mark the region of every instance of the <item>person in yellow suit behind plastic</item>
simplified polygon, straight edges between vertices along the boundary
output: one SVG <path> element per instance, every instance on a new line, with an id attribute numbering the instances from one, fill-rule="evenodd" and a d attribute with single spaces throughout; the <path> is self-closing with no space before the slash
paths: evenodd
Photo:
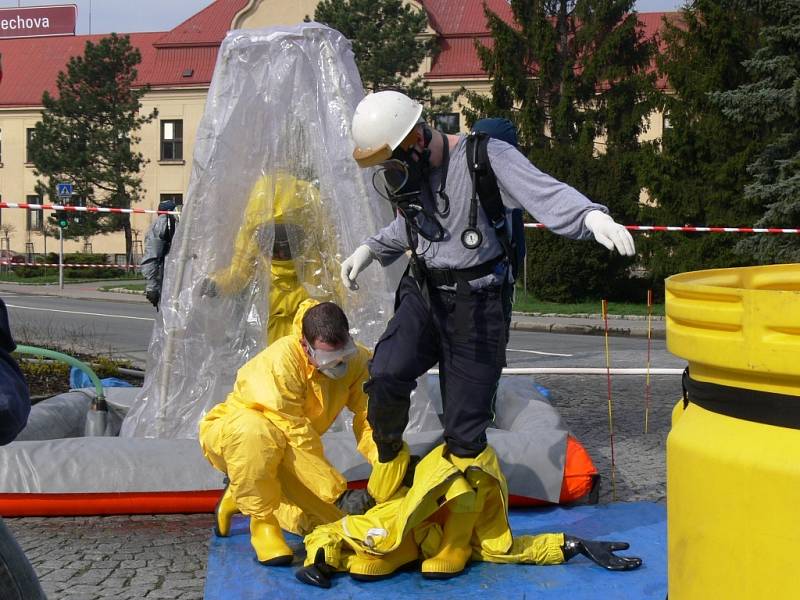
<path id="1" fill-rule="evenodd" d="M 344 514 L 362 513 L 375 504 L 366 490 L 348 490 L 345 478 L 325 459 L 321 437 L 346 406 L 353 414 L 353 430 L 358 450 L 372 465 L 377 459 L 377 452 L 366 417 L 366 396 L 362 388 L 368 376 L 367 367 L 371 352 L 350 338 L 348 321 L 340 307 L 330 302 L 320 303 L 311 299 L 302 303 L 294 319 L 292 334 L 280 338 L 239 369 L 233 390 L 224 402 L 216 406 L 204 417 L 199 426 L 199 439 L 203 452 L 212 465 L 227 475 L 225 491 L 217 507 L 215 532 L 220 536 L 229 536 L 232 516 L 239 512 L 250 517 L 251 542 L 260 563 L 270 565 L 291 564 L 293 554 L 283 536 L 281 528 L 299 534 L 309 533 L 315 526 L 340 519 Z"/>
<path id="2" fill-rule="evenodd" d="M 262 176 L 255 183 L 250 193 L 242 224 L 238 231 L 230 264 L 207 277 L 201 284 L 200 296 L 215 297 L 219 295 L 228 296 L 239 293 L 269 265 L 269 305 L 267 331 L 267 344 L 291 333 L 293 319 L 298 306 L 310 296 L 328 300 L 333 299 L 332 289 L 325 290 L 320 277 L 324 270 L 324 248 L 318 239 L 308 239 L 320 231 L 321 207 L 318 188 L 313 184 L 281 170 L 273 174 Z M 273 244 L 268 244 L 270 228 L 274 231 Z M 330 287 L 340 285 L 334 276 Z"/>

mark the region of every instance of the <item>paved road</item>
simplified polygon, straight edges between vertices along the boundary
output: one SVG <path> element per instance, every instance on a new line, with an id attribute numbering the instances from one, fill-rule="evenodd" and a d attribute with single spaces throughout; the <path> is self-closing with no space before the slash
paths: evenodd
<path id="1" fill-rule="evenodd" d="M 8 308 L 14 337 L 19 343 L 34 344 L 57 340 L 64 351 L 104 355 L 129 360 L 139 366 L 146 364 L 147 351 L 154 321 L 154 312 L 149 303 L 94 300 L 18 293 L 10 294 L 4 292 L 2 296 Z"/>
<path id="2" fill-rule="evenodd" d="M 544 333 L 513 330 L 508 348 L 507 359 L 508 367 L 606 367 L 605 339 L 601 336 Z M 614 368 L 645 368 L 647 364 L 648 339 L 639 337 L 609 336 L 608 343 L 610 365 Z M 667 352 L 664 340 L 656 339 L 650 341 L 650 368 L 685 368 L 686 362 Z"/>
<path id="3" fill-rule="evenodd" d="M 145 364 L 155 316 L 152 306 L 135 296 L 116 294 L 93 293 L 95 297 L 44 295 L 41 289 L 30 291 L 31 286 L 8 289 L 0 286 L 0 291 L 10 311 L 13 335 L 21 343 L 33 344 L 56 340 L 68 351 L 101 354 L 128 359 L 142 368 Z M 579 318 L 515 315 L 513 321 L 512 340 L 508 357 L 510 366 L 552 367 L 605 367 L 604 337 L 598 335 L 580 336 L 549 332 L 573 328 L 600 328 L 600 320 L 596 318 Z M 646 366 L 647 342 L 645 336 L 609 336 L 612 367 L 642 367 Z M 663 338 L 651 341 L 651 366 L 664 368 L 682 366 L 666 352 Z M 641 329 L 647 324 L 640 320 L 615 320 L 615 329 L 635 327 Z M 657 322 L 658 331 L 663 330 L 663 322 Z M 81 294 L 82 289 L 70 290 L 73 294 Z"/>

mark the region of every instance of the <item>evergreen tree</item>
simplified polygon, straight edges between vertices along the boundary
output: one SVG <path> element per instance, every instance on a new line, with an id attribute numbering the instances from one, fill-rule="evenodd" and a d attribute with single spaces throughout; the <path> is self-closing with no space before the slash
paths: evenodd
<path id="1" fill-rule="evenodd" d="M 753 180 L 745 189 L 747 201 L 758 205 L 761 217 L 756 224 L 760 227 L 800 227 L 800 0 L 746 0 L 742 2 L 745 9 L 752 9 L 765 20 L 761 35 L 762 45 L 754 55 L 742 63 L 754 81 L 740 85 L 737 89 L 714 94 L 713 99 L 738 128 L 760 128 L 769 135 L 768 143 L 747 169 Z M 753 252 L 760 262 L 800 262 L 800 238 L 795 235 L 766 236 L 760 235 L 742 241 L 739 248 Z"/>
<path id="2" fill-rule="evenodd" d="M 491 97 L 466 92 L 468 123 L 485 116 L 505 116 L 517 124 L 522 148 L 537 167 L 583 192 L 591 199 L 608 206 L 617 221 L 632 222 L 637 216 L 640 191 L 636 169 L 641 150 L 638 138 L 657 99 L 654 75 L 647 72 L 654 50 L 653 42 L 644 38 L 631 0 L 510 0 L 514 23 L 507 23 L 487 9 L 486 14 L 494 44 L 491 48 L 476 44 L 484 68 L 491 79 Z M 529 286 L 539 298 L 560 301 L 623 295 L 631 260 L 610 254 L 596 243 L 577 243 L 539 230 L 528 233 Z"/>
<path id="3" fill-rule="evenodd" d="M 427 29 L 427 14 L 423 11 L 417 11 L 400 0 L 321 0 L 315 9 L 314 19 L 339 31 L 351 41 L 355 58 L 365 90 L 376 91 L 388 88 L 405 88 L 411 96 L 418 97 L 426 93 L 422 80 L 416 74 L 422 61 L 435 52 L 435 39 L 424 40 L 420 37 Z"/>
<path id="4" fill-rule="evenodd" d="M 44 92 L 42 120 L 36 125 L 30 147 L 36 175 L 44 178 L 37 183 L 37 192 L 56 202 L 56 183 L 73 182 L 75 196 L 82 205 L 114 208 L 129 208 L 142 192 L 140 172 L 146 161 L 141 153 L 132 149 L 140 140 L 136 132 L 157 115 L 156 111 L 148 115 L 140 115 L 141 97 L 148 91 L 147 87 L 134 88 L 137 72 L 135 67 L 141 60 L 140 52 L 131 45 L 128 36 L 111 35 L 94 43 L 87 40 L 83 56 L 72 57 L 68 62 L 66 72 L 60 72 L 57 79 L 57 98 Z M 126 256 L 131 256 L 132 244 L 129 214 L 100 213 L 75 213 L 79 222 L 70 224 L 63 233 L 69 238 L 79 238 L 94 234 L 125 230 Z M 48 221 L 55 227 L 61 215 L 53 214 Z"/>
<path id="5" fill-rule="evenodd" d="M 755 203 L 743 200 L 743 191 L 748 179 L 745 168 L 761 147 L 762 134 L 757 127 L 739 125 L 725 115 L 710 97 L 711 92 L 733 89 L 750 79 L 741 65 L 757 48 L 759 23 L 752 14 L 736 9 L 736 0 L 695 0 L 681 11 L 680 18 L 672 22 L 666 20 L 662 27 L 663 50 L 657 61 L 660 75 L 666 79 L 673 92 L 667 95 L 664 102 L 665 128 L 662 139 L 654 146 L 641 180 L 652 202 L 643 212 L 643 221 L 654 224 L 712 226 L 747 226 L 753 224 L 757 215 Z M 661 289 L 664 278 L 677 272 L 747 264 L 750 259 L 733 251 L 741 234 L 715 234 L 659 233 L 641 238 L 639 250 L 655 287 Z"/>

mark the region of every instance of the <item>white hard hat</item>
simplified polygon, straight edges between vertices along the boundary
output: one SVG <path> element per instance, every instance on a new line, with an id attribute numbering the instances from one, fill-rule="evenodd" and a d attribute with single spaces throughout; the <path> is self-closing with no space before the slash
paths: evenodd
<path id="1" fill-rule="evenodd" d="M 392 153 L 408 135 L 419 121 L 423 106 L 402 93 L 394 91 L 381 91 L 369 95 L 362 99 L 356 108 L 352 124 L 352 133 L 355 144 L 353 156 L 361 167 L 373 166 L 390 158 Z"/>

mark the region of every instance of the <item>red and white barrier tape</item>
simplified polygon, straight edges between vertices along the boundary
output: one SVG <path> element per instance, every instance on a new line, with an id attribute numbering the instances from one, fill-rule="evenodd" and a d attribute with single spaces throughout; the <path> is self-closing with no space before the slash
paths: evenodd
<path id="1" fill-rule="evenodd" d="M 105 264 L 85 264 L 63 263 L 64 268 L 82 267 L 95 268 L 105 268 L 124 269 L 128 268 L 135 269 L 139 268 L 139 265 L 127 265 Z M 0 261 L 0 266 L 17 267 L 59 267 L 59 263 L 12 262 L 3 260 L 4 261 Z"/>
<path id="2" fill-rule="evenodd" d="M 626 229 L 633 231 L 654 231 L 687 232 L 730 233 L 757 233 L 780 234 L 800 234 L 800 228 L 766 228 L 744 227 L 716 227 L 694 226 L 658 226 L 636 225 L 625 225 Z M 179 211 L 164 211 L 135 208 L 131 209 L 96 207 L 71 206 L 54 204 L 37 204 L 0 202 L 0 208 L 15 208 L 31 210 L 47 210 L 73 212 L 113 213 L 154 214 L 166 214 L 179 215 Z M 524 223 L 525 228 L 546 228 L 542 223 Z"/>
<path id="3" fill-rule="evenodd" d="M 155 214 L 166 214 L 179 215 L 179 211 L 166 211 L 136 208 L 130 209 L 116 208 L 94 207 L 75 206 L 52 204 L 9 203 L 7 202 L 0 202 L 0 208 L 15 208 L 31 210 L 47 210 L 71 212 L 115 213 Z"/>
<path id="4" fill-rule="evenodd" d="M 745 233 L 796 234 L 800 233 L 800 228 L 764 228 L 742 227 L 713 227 L 691 226 L 656 226 L 634 225 L 625 225 L 625 228 L 632 231 L 660 231 L 693 232 L 728 233 Z M 525 228 L 545 228 L 544 224 L 538 223 L 524 223 Z"/>

